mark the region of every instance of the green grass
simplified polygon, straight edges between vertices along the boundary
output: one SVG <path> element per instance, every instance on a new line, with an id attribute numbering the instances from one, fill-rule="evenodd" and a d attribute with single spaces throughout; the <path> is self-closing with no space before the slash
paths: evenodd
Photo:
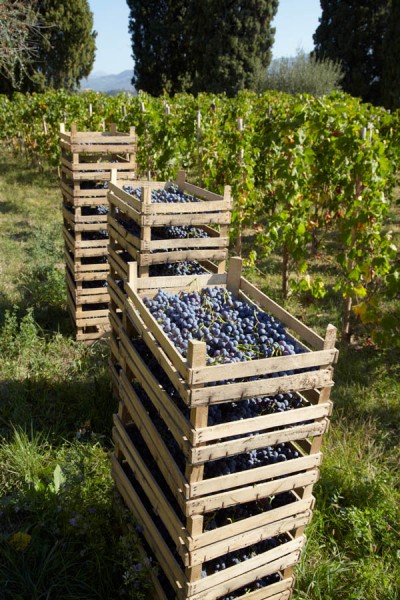
<path id="1" fill-rule="evenodd" d="M 141 561 L 134 524 L 116 494 L 110 475 L 111 416 L 116 409 L 107 368 L 108 345 L 100 341 L 89 348 L 75 341 L 66 310 L 61 231 L 61 202 L 56 174 L 48 169 L 42 175 L 2 150 L 0 157 L 0 557 L 1 597 L 6 600 L 146 598 L 149 594 L 147 569 L 135 568 Z M 399 477 L 400 391 L 399 351 L 365 345 L 369 333 L 357 328 L 357 344 L 348 347 L 339 343 L 340 357 L 335 369 L 332 424 L 323 444 L 324 457 L 320 480 L 315 489 L 316 507 L 311 525 L 307 529 L 307 546 L 298 569 L 294 600 L 398 600 L 400 591 L 400 481 Z M 340 299 L 331 292 L 321 302 L 292 296 L 287 303 L 289 310 L 323 335 L 329 321 L 340 328 Z M 248 271 L 252 280 L 279 301 L 279 259 L 274 257 L 260 264 L 260 271 Z M 334 282 L 334 273 L 321 258 L 314 264 L 315 272 L 322 272 L 326 283 Z M 391 227 L 399 235 L 399 211 L 393 211 Z"/>
<path id="2" fill-rule="evenodd" d="M 66 296 L 62 250 L 60 196 L 56 174 L 52 171 L 38 173 L 2 150 L 0 166 L 0 482 L 0 579 L 3 600 L 90 599 L 139 598 L 148 593 L 148 575 L 145 568 L 139 571 L 131 567 L 140 562 L 134 523 L 116 494 L 110 475 L 111 428 L 112 416 L 118 406 L 112 394 L 107 364 L 108 348 L 104 341 L 89 347 L 74 341 L 72 328 L 66 310 Z"/>

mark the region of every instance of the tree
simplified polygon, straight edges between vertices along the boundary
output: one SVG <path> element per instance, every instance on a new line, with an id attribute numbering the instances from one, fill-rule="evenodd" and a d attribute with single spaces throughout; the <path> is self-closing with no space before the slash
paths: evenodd
<path id="1" fill-rule="evenodd" d="M 393 0 L 389 17 L 388 26 L 384 41 L 384 55 L 383 76 L 382 99 L 383 105 L 390 109 L 400 108 L 400 2 Z"/>
<path id="2" fill-rule="evenodd" d="M 133 83 L 136 87 L 154 95 L 160 95 L 164 89 L 172 94 L 180 91 L 225 93 L 232 95 L 245 88 L 255 88 L 260 69 L 267 67 L 270 61 L 274 32 L 271 22 L 277 11 L 278 0 L 205 0 L 198 2 L 191 0 L 127 0 L 130 11 L 129 26 L 132 38 L 132 46 L 135 63 Z"/>
<path id="3" fill-rule="evenodd" d="M 131 34 L 133 55 L 135 61 L 134 74 L 132 81 L 136 88 L 147 92 L 155 96 L 162 94 L 164 90 L 168 92 L 185 91 L 191 84 L 189 73 L 187 38 L 185 31 L 187 20 L 188 4 L 187 0 L 126 0 L 130 9 L 129 30 Z"/>
<path id="4" fill-rule="evenodd" d="M 43 91 L 47 88 L 64 88 L 70 92 L 78 86 L 81 79 L 89 75 L 93 65 L 95 56 L 95 40 L 96 34 L 93 30 L 93 17 L 87 0 L 35 0 L 31 4 L 37 11 L 37 21 L 35 30 L 30 32 L 29 41 L 30 46 L 33 50 L 30 62 L 21 75 L 20 85 L 18 86 L 8 79 L 0 82 L 0 92 L 15 89 L 22 91 Z"/>
<path id="5" fill-rule="evenodd" d="M 273 61 L 260 83 L 261 91 L 270 90 L 276 90 L 292 94 L 301 93 L 307 93 L 318 97 L 340 89 L 340 82 L 343 76 L 340 65 L 329 59 L 317 60 L 315 56 L 307 54 L 303 51 L 298 51 L 296 57 L 292 58 L 281 58 Z"/>
<path id="6" fill-rule="evenodd" d="M 279 0 L 204 0 L 200 3 L 195 3 L 196 9 L 192 16 L 194 25 L 193 38 L 193 60 L 196 70 L 193 89 L 196 93 L 202 91 L 217 93 L 226 92 L 230 97 L 242 89 L 255 89 L 261 69 L 266 69 L 271 61 L 275 29 L 270 26 L 277 11 Z"/>
<path id="7" fill-rule="evenodd" d="M 344 74 L 342 85 L 344 91 L 373 103 L 379 103 L 382 95 L 382 82 L 384 58 L 384 46 L 385 34 L 388 28 L 389 14 L 392 0 L 382 0 L 378 2 L 374 0 L 321 0 L 322 14 L 319 25 L 314 35 L 315 53 L 317 59 L 330 59 L 341 64 Z"/>
<path id="8" fill-rule="evenodd" d="M 17 87 L 23 75 L 27 72 L 27 68 L 35 53 L 35 48 L 31 39 L 34 32 L 37 19 L 36 12 L 32 4 L 25 4 L 21 1 L 5 0 L 0 0 L 0 75 L 3 80 L 9 82 L 10 89 L 13 87 Z"/>

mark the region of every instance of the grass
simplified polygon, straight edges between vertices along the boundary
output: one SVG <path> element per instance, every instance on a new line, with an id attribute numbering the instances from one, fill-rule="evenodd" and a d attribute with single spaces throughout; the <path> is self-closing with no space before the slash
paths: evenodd
<path id="1" fill-rule="evenodd" d="M 140 598 L 148 589 L 146 569 L 132 569 L 140 560 L 133 522 L 117 496 L 110 476 L 111 426 L 112 413 L 116 411 L 116 402 L 112 395 L 107 363 L 108 349 L 103 341 L 89 348 L 74 341 L 72 328 L 67 315 L 62 248 L 60 198 L 56 174 L 51 171 L 40 174 L 2 150 L 0 165 L 0 356 L 0 567 L 1 597 L 5 600 Z"/>
<path id="2" fill-rule="evenodd" d="M 74 341 L 66 310 L 61 231 L 61 201 L 55 172 L 38 173 L 1 150 L 0 173 L 0 549 L 0 583 L 4 600 L 33 599 L 140 599 L 149 596 L 148 573 L 138 547 L 134 524 L 117 496 L 110 476 L 111 416 L 116 409 L 107 368 L 107 345 L 100 341 L 89 348 Z M 315 489 L 316 507 L 313 520 L 307 531 L 308 542 L 297 572 L 294 600 L 398 600 L 400 596 L 400 487 L 399 483 L 400 383 L 399 351 L 360 344 L 347 347 L 340 344 L 340 360 L 335 369 L 334 408 L 331 428 L 324 441 L 321 478 Z M 328 322 L 340 326 L 339 298 L 330 292 L 322 301 L 312 302 L 306 297 L 290 297 L 287 308 L 322 334 Z M 248 273 L 254 282 L 279 300 L 279 260 L 274 257 Z M 322 260 L 314 265 L 316 272 L 322 272 L 327 283 L 334 281 L 334 274 Z M 399 231 L 399 211 L 392 212 L 391 225 L 397 236 Z M 364 341 L 368 335 L 359 329 L 356 337 Z"/>

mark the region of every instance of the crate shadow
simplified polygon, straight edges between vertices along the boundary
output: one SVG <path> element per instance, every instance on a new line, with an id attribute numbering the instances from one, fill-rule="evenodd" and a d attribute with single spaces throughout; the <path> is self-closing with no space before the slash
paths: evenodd
<path id="1" fill-rule="evenodd" d="M 63 444 L 66 440 L 81 439 L 92 436 L 92 432 L 110 442 L 112 423 L 112 415 L 117 412 L 118 403 L 113 395 L 110 375 L 106 357 L 102 362 L 94 357 L 92 366 L 88 369 L 94 375 L 81 381 L 70 376 L 62 381 L 53 381 L 51 371 L 48 377 L 34 374 L 23 379 L 9 375 L 7 379 L 0 382 L 0 434 L 7 438 L 14 427 L 28 432 L 41 433 L 50 437 L 53 445 Z"/>

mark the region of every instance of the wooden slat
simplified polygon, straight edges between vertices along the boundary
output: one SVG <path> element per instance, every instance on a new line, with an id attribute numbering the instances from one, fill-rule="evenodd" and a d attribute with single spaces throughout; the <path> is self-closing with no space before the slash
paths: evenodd
<path id="1" fill-rule="evenodd" d="M 227 552 L 231 552 L 254 545 L 259 542 L 297 528 L 306 526 L 311 520 L 312 512 L 310 511 L 299 516 L 292 516 L 282 519 L 278 522 L 272 523 L 256 530 L 250 530 L 245 532 L 239 536 L 226 540 L 222 540 L 205 548 L 194 551 L 189 554 L 190 566 L 200 565 L 209 560 L 212 560 L 220 556 L 224 556 Z"/>
<path id="2" fill-rule="evenodd" d="M 265 433 L 260 433 L 256 435 L 251 434 L 235 440 L 222 442 L 203 447 L 193 448 L 191 455 L 192 464 L 203 463 L 220 458 L 231 456 L 256 449 L 261 449 L 265 447 L 299 440 L 317 436 L 324 434 L 327 430 L 330 422 L 325 418 L 307 425 L 300 425 Z"/>
<path id="3" fill-rule="evenodd" d="M 210 249 L 204 250 L 197 250 L 193 249 L 191 250 L 173 251 L 154 253 L 141 253 L 139 256 L 140 265 L 162 264 L 186 261 L 197 261 L 199 262 L 205 260 L 222 261 L 226 259 L 227 255 L 227 249 L 221 250 L 214 250 Z"/>
<path id="4" fill-rule="evenodd" d="M 181 213 L 167 214 L 156 214 L 142 215 L 139 224 L 142 226 L 156 226 L 175 225 L 179 226 L 186 225 L 200 226 L 208 224 L 221 225 L 229 225 L 231 221 L 230 212 L 220 212 L 221 213 L 179 214 Z"/>
<path id="5" fill-rule="evenodd" d="M 259 359 L 237 363 L 231 363 L 219 365 L 210 365 L 203 369 L 192 369 L 191 373 L 190 384 L 203 383 L 224 380 L 228 380 L 233 378 L 258 376 L 267 374 L 318 367 L 333 364 L 336 354 L 336 349 L 330 350 L 322 350 L 300 354 Z"/>
<path id="6" fill-rule="evenodd" d="M 193 484 L 190 488 L 190 498 L 195 498 L 220 491 L 227 490 L 231 492 L 233 499 L 237 491 L 234 488 L 244 487 L 250 484 L 255 484 L 275 478 L 282 478 L 271 482 L 274 490 L 269 495 L 274 495 L 280 490 L 284 491 L 279 484 L 286 486 L 284 476 L 288 477 L 306 470 L 318 467 L 321 463 L 322 455 L 319 453 L 308 456 L 304 456 L 281 462 L 270 465 L 258 467 L 240 472 L 204 480 Z"/>
<path id="7" fill-rule="evenodd" d="M 152 475 L 145 462 L 132 444 L 118 416 L 114 414 L 114 424 L 113 437 L 115 442 L 127 461 L 136 479 L 139 483 L 148 498 L 155 513 L 159 516 L 166 527 L 171 537 L 174 541 L 184 563 L 188 564 L 189 560 L 188 543 L 188 534 L 182 522 L 180 521 L 160 487 Z"/>
<path id="8" fill-rule="evenodd" d="M 146 207 L 142 206 L 142 214 L 158 216 L 165 215 L 188 214 L 199 214 L 207 216 L 207 222 L 213 223 L 213 219 L 218 212 L 229 212 L 231 207 L 231 203 L 221 199 L 218 201 L 203 201 L 199 202 L 195 201 L 191 202 L 175 203 L 168 203 L 164 202 L 156 203 L 152 203 Z"/>
<path id="9" fill-rule="evenodd" d="M 173 587 L 178 592 L 185 587 L 185 579 L 179 565 L 165 542 L 155 526 L 147 511 L 122 468 L 114 456 L 112 456 L 112 475 L 116 483 L 118 489 L 128 507 L 134 516 L 144 527 L 143 532 L 147 542 Z"/>
<path id="10" fill-rule="evenodd" d="M 109 170 L 117 168 L 119 173 L 127 170 L 134 172 L 136 165 L 134 160 L 123 158 L 125 157 L 116 157 L 117 162 L 105 161 L 102 160 L 98 162 L 84 162 L 74 163 L 70 161 L 63 156 L 60 162 L 74 172 L 82 172 L 84 173 L 92 171 L 96 171 Z"/>
<path id="11" fill-rule="evenodd" d="M 181 290 L 192 291 L 200 290 L 205 287 L 222 286 L 226 283 L 226 274 L 210 273 L 202 275 L 166 276 L 148 277 L 143 277 L 137 280 L 137 294 L 141 295 L 143 289 L 147 290 L 156 289 L 154 290 L 163 289 L 168 290 L 169 287 L 175 288 L 176 287 L 180 288 Z M 135 294 L 136 290 L 131 287 L 129 295 L 129 286 L 127 286 L 128 294 L 132 299 L 131 294 Z"/>
<path id="12" fill-rule="evenodd" d="M 132 387 L 127 394 L 124 385 L 120 385 L 120 393 L 130 414 L 132 417 L 157 464 L 164 477 L 170 486 L 171 490 L 179 503 L 182 505 L 183 495 L 187 495 L 188 486 L 183 475 L 177 466 L 170 453 L 166 445 L 163 441 L 149 418 L 145 415 L 143 410 L 139 415 L 137 408 L 142 405 Z M 132 397 L 135 397 L 135 402 L 132 402 Z"/>
<path id="13" fill-rule="evenodd" d="M 290 600 L 294 581 L 294 577 L 288 577 L 280 581 L 258 590 L 243 595 L 237 598 L 237 600 Z M 227 595 L 237 589 L 234 579 L 219 586 L 218 591 L 219 596 Z M 213 596 L 213 591 L 211 590 L 198 595 L 190 597 L 190 600 L 215 600 L 215 595 Z M 288 556 L 287 562 L 287 566 L 297 564 L 300 552 L 292 553 L 292 562 Z M 251 583 L 268 575 L 269 573 L 262 575 L 260 574 L 261 570 L 260 570 L 253 580 L 249 581 L 247 585 L 251 585 Z M 244 586 L 240 585 L 239 588 Z"/>
<path id="14" fill-rule="evenodd" d="M 190 392 L 190 404 L 193 406 L 202 406 L 224 402 L 230 399 L 241 399 L 250 398 L 254 396 L 267 396 L 276 395 L 280 393 L 289 393 L 316 388 L 333 386 L 332 373 L 332 369 L 320 369 L 322 370 L 283 376 L 246 382 L 193 389 Z"/>
<path id="15" fill-rule="evenodd" d="M 215 237 L 213 238 L 197 238 L 175 239 L 169 238 L 157 240 L 153 240 L 145 243 L 143 242 L 140 249 L 144 251 L 155 251 L 163 249 L 165 250 L 182 249 L 195 249 L 193 250 L 208 248 L 227 248 L 230 239 L 226 238 Z"/>
<path id="16" fill-rule="evenodd" d="M 83 148 L 90 147 L 90 142 L 102 142 L 106 143 L 109 141 L 117 143 L 122 142 L 120 143 L 135 144 L 136 142 L 136 135 L 132 135 L 124 132 L 113 132 L 113 133 L 105 131 L 82 131 L 80 132 L 70 132 L 60 133 L 60 139 L 68 143 L 81 143 Z"/>
<path id="17" fill-rule="evenodd" d="M 214 588 L 226 581 L 236 578 L 239 580 L 242 586 L 254 580 L 254 572 L 261 566 L 269 565 L 271 574 L 286 567 L 287 563 L 285 557 L 294 552 L 301 550 L 305 543 L 305 535 L 299 537 L 272 549 L 226 569 L 208 576 L 188 585 L 189 591 L 191 595 Z"/>
<path id="18" fill-rule="evenodd" d="M 182 191 L 194 196 L 213 202 L 218 202 L 224 199 L 224 196 L 215 193 L 207 190 L 195 185 L 185 181 L 181 188 Z M 229 204 L 231 202 L 225 201 Z"/>
<path id="19" fill-rule="evenodd" d="M 77 153 L 82 154 L 86 153 L 115 154 L 128 153 L 133 154 L 135 151 L 135 146 L 130 143 L 119 143 L 110 140 L 104 143 L 93 142 L 89 144 L 84 142 L 84 146 L 80 143 L 73 142 L 69 145 L 62 141 L 60 143 L 61 147 L 68 150 L 73 153 Z M 132 175 L 130 179 L 135 179 Z"/>
<path id="20" fill-rule="evenodd" d="M 329 402 L 314 406 L 308 406 L 281 412 L 262 415 L 256 417 L 234 421 L 230 421 L 229 424 L 223 423 L 196 430 L 196 443 L 202 443 L 234 436 L 258 432 L 269 429 L 277 428 L 322 418 L 329 416 L 330 407 L 330 403 Z"/>
<path id="21" fill-rule="evenodd" d="M 155 407 L 159 414 L 173 434 L 176 440 L 185 438 L 191 443 L 196 440 L 196 432 L 192 427 L 189 421 L 185 418 L 183 414 L 147 367 L 145 363 L 132 346 L 130 354 L 127 353 L 123 344 L 121 347 L 121 354 L 126 361 L 132 373 L 143 388 Z"/>
<path id="22" fill-rule="evenodd" d="M 208 531 L 202 533 L 195 538 L 189 541 L 189 550 L 193 550 L 206 549 L 209 545 L 218 543 L 224 540 L 228 545 L 231 539 L 251 531 L 257 531 L 273 524 L 276 528 L 284 520 L 290 517 L 302 516 L 307 515 L 309 520 L 311 516 L 314 498 L 311 496 L 308 498 L 291 503 L 279 508 L 266 511 L 259 514 L 235 521 L 227 525 Z"/>

